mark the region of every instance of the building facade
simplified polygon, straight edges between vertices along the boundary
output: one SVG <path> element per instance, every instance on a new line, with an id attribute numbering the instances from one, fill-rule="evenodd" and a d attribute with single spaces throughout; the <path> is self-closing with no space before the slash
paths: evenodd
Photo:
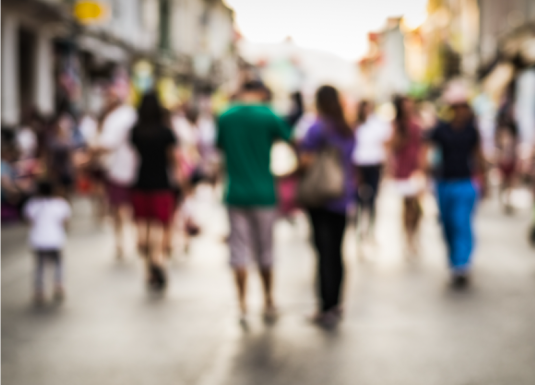
<path id="1" fill-rule="evenodd" d="M 170 0 L 170 9 L 169 48 L 173 55 L 180 60 L 188 63 L 186 74 L 190 76 L 190 80 L 193 84 L 210 89 L 216 87 L 237 74 L 237 56 L 235 48 L 235 40 L 236 36 L 233 24 L 233 12 L 220 0 Z"/>
<path id="2" fill-rule="evenodd" d="M 480 18 L 480 47 L 479 51 L 481 62 L 486 63 L 493 60 L 500 47 L 500 40 L 510 32 L 524 25 L 535 23 L 535 2 L 532 0 L 479 0 Z"/>
<path id="3" fill-rule="evenodd" d="M 105 11 L 100 19 L 88 22 L 75 17 L 76 0 L 3 0 L 2 7 L 2 126 L 15 127 L 20 124 L 25 111 L 33 109 L 45 116 L 51 116 L 67 103 L 74 110 L 81 112 L 89 110 L 98 111 L 100 107 L 102 85 L 112 79 L 119 72 L 131 75 L 137 63 L 141 61 L 150 65 L 153 76 L 170 78 L 176 86 L 183 83 L 188 87 L 194 87 L 198 84 L 211 91 L 237 72 L 237 58 L 234 47 L 233 13 L 219 0 L 99 0 L 95 2 Z"/>
<path id="4" fill-rule="evenodd" d="M 23 112 L 30 107 L 34 107 L 42 114 L 49 115 L 54 112 L 55 87 L 54 74 L 54 50 L 53 43 L 55 38 L 65 32 L 64 28 L 69 19 L 68 10 L 60 1 L 52 1 L 44 2 L 20 0 L 18 1 L 2 1 L 2 126 L 13 126 L 19 123 Z"/>
<path id="5" fill-rule="evenodd" d="M 367 55 L 359 61 L 358 66 L 361 86 L 363 90 L 362 96 L 368 98 L 381 102 L 387 101 L 395 94 L 404 94 L 408 92 L 411 85 L 411 81 L 407 75 L 406 58 L 405 35 L 401 28 L 401 18 L 389 18 L 385 26 L 381 31 L 368 34 L 368 41 L 369 47 Z"/>

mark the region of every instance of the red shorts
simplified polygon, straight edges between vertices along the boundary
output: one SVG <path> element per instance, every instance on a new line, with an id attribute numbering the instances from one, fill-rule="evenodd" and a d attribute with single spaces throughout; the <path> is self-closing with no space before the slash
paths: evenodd
<path id="1" fill-rule="evenodd" d="M 117 207 L 123 205 L 129 205 L 131 197 L 131 191 L 129 186 L 119 184 L 108 180 L 106 183 L 106 190 L 108 198 L 108 201 L 111 207 Z"/>
<path id="2" fill-rule="evenodd" d="M 158 221 L 165 225 L 169 224 L 173 217 L 175 206 L 174 197 L 172 191 L 166 190 L 148 191 L 134 190 L 132 194 L 132 202 L 135 220 L 153 220 Z"/>

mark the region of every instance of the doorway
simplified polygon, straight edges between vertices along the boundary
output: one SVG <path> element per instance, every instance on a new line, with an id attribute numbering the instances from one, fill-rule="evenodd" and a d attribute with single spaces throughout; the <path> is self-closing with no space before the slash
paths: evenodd
<path id="1" fill-rule="evenodd" d="M 34 75 L 35 61 L 35 53 L 36 37 L 34 32 L 25 28 L 21 28 L 19 31 L 18 49 L 19 63 L 19 105 L 22 112 L 27 111 L 34 106 L 35 74 Z"/>

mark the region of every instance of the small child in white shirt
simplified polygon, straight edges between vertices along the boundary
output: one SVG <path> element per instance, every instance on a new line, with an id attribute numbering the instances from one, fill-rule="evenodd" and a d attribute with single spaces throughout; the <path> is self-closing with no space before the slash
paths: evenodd
<path id="1" fill-rule="evenodd" d="M 47 182 L 40 182 L 38 186 L 38 192 L 37 196 L 30 199 L 24 209 L 24 217 L 30 221 L 29 243 L 35 255 L 36 266 L 35 275 L 35 301 L 38 305 L 44 302 L 44 276 L 45 264 L 49 262 L 53 263 L 55 268 L 54 281 L 54 299 L 59 301 L 63 299 L 64 293 L 62 275 L 62 250 L 64 246 L 66 235 L 65 227 L 67 222 L 71 215 L 71 208 L 66 200 L 53 194 L 53 188 L 51 184 Z"/>

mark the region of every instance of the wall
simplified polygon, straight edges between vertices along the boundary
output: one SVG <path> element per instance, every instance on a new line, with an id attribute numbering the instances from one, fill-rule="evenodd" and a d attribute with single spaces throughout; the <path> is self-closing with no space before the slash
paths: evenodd
<path id="1" fill-rule="evenodd" d="M 405 93 L 409 90 L 410 82 L 405 70 L 405 38 L 399 27 L 399 23 L 381 33 L 380 44 L 380 49 L 382 57 L 377 75 L 377 98 L 380 100 L 386 100 L 396 93 Z"/>
<path id="2" fill-rule="evenodd" d="M 500 35 L 531 20 L 535 20 L 535 0 L 479 0 L 480 14 L 480 56 L 483 63 L 492 59 L 496 52 L 498 41 Z"/>
<path id="3" fill-rule="evenodd" d="M 87 27 L 90 32 L 103 32 L 137 50 L 145 51 L 149 51 L 155 48 L 158 38 L 158 27 L 157 10 L 158 2 L 153 0 L 102 0 L 109 8 L 111 12 L 109 18 L 98 24 Z M 153 20 L 149 20 L 152 16 Z"/>
<path id="4" fill-rule="evenodd" d="M 1 106 L 2 110 L 2 125 L 15 126 L 19 124 L 22 110 L 21 96 L 24 96 L 24 102 L 29 106 L 35 106 L 38 111 L 44 115 L 51 115 L 54 111 L 54 102 L 55 88 L 54 69 L 53 40 L 55 32 L 54 25 L 45 20 L 39 20 L 31 17 L 17 9 L 2 6 L 2 44 L 1 48 L 2 64 L 2 82 L 1 86 L 2 94 Z M 22 46 L 20 40 L 22 27 L 26 31 L 26 35 L 31 37 L 32 45 Z M 21 94 L 21 74 L 30 78 L 31 84 Z M 20 58 L 21 53 L 30 58 L 29 62 L 21 63 Z M 25 74 L 21 72 L 24 68 Z"/>

